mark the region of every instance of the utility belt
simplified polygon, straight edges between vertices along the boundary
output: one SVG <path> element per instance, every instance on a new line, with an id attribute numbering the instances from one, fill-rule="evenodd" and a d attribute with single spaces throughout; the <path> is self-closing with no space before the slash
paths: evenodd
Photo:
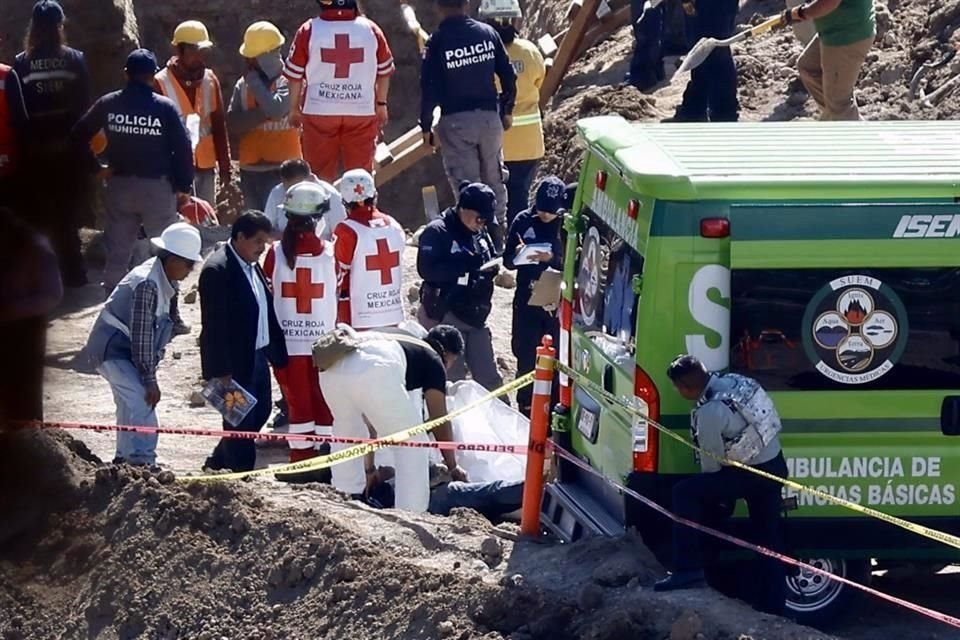
<path id="1" fill-rule="evenodd" d="M 468 285 L 453 285 L 443 288 L 427 283 L 421 285 L 420 296 L 421 305 L 427 317 L 436 322 L 441 322 L 447 313 L 451 313 L 464 323 L 476 328 L 483 328 L 492 310 L 492 299 L 494 284 L 492 275 L 480 274 L 471 274 Z"/>

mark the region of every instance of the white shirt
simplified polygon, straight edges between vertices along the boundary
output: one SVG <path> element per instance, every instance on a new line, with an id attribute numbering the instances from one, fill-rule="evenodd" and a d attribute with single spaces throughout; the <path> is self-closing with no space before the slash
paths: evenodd
<path id="1" fill-rule="evenodd" d="M 311 174 L 306 180 L 321 185 L 331 197 L 331 208 L 324 216 L 325 225 L 320 237 L 326 241 L 331 241 L 333 231 L 340 222 L 346 219 L 346 211 L 339 192 L 333 186 Z M 282 234 L 287 224 L 286 215 L 280 207 L 285 200 L 286 190 L 282 182 L 271 189 L 265 208 L 264 214 L 271 222 L 275 231 Z"/>
<path id="2" fill-rule="evenodd" d="M 268 316 L 268 300 L 265 287 L 261 279 L 259 278 L 253 265 L 247 262 L 241 258 L 232 245 L 232 242 L 228 242 L 227 245 L 238 260 L 246 276 L 257 301 L 258 307 L 258 325 L 255 349 L 259 350 L 267 347 L 270 342 L 270 338 Z"/>

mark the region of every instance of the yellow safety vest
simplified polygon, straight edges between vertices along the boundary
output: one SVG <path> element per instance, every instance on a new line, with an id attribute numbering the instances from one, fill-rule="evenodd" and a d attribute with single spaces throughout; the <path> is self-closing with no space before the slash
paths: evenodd
<path id="1" fill-rule="evenodd" d="M 503 146 L 504 160 L 508 162 L 541 159 L 545 153 L 545 148 L 541 115 L 539 106 L 540 96 L 540 88 L 544 80 L 546 69 L 543 58 L 535 45 L 527 40 L 518 38 L 506 47 L 509 58 L 517 75 L 517 96 L 513 114 L 512 128 L 504 133 Z"/>

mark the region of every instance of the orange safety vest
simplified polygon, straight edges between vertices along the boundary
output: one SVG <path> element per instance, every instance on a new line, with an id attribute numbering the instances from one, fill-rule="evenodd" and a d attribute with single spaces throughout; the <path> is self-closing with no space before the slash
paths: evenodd
<path id="1" fill-rule="evenodd" d="M 240 167 L 254 165 L 259 163 L 280 164 L 284 161 L 302 157 L 299 128 L 291 125 L 287 116 L 277 120 L 268 120 L 244 135 L 239 142 L 238 158 Z M 239 79 L 241 102 L 245 110 L 255 109 L 257 103 L 244 79 Z M 286 79 L 282 76 L 270 86 L 271 91 L 276 91 L 279 83 L 287 83 Z"/>
<path id="2" fill-rule="evenodd" d="M 206 69 L 199 89 L 196 94 L 196 104 L 191 103 L 186 93 L 167 67 L 156 74 L 156 79 L 161 89 L 161 93 L 172 100 L 176 106 L 182 120 L 186 125 L 187 117 L 194 114 L 200 116 L 199 141 L 194 151 L 195 167 L 202 170 L 211 169 L 216 166 L 216 154 L 212 131 L 211 114 L 220 107 L 217 97 L 218 82 L 212 70 Z"/>
<path id="3" fill-rule="evenodd" d="M 0 176 L 6 176 L 12 174 L 15 166 L 15 142 L 14 131 L 10 119 L 10 115 L 6 93 L 6 83 L 11 67 L 0 63 Z"/>

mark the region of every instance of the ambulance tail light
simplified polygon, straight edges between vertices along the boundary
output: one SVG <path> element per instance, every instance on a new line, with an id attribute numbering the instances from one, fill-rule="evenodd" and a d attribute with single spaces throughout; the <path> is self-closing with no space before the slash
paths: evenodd
<path id="1" fill-rule="evenodd" d="M 571 337 L 573 313 L 572 302 L 562 298 L 559 307 L 560 330 L 559 335 L 559 362 L 571 368 Z M 559 395 L 559 401 L 561 405 L 568 408 L 572 406 L 572 391 L 570 377 L 560 372 L 559 379 L 560 388 Z"/>
<path id="2" fill-rule="evenodd" d="M 639 212 L 639 202 L 636 200 L 630 200 L 628 204 L 628 210 L 627 208 L 628 217 L 632 220 L 636 220 Z"/>
<path id="3" fill-rule="evenodd" d="M 700 220 L 700 233 L 703 238 L 724 238 L 730 236 L 730 224 L 728 218 L 706 218 Z"/>
<path id="4" fill-rule="evenodd" d="M 633 445 L 633 471 L 638 472 L 656 472 L 658 467 L 659 441 L 659 431 L 648 423 L 647 419 L 635 416 L 631 426 Z M 660 421 L 660 399 L 659 392 L 653 381 L 641 367 L 637 366 L 635 370 L 635 392 L 637 409 L 654 421 Z"/>
<path id="5" fill-rule="evenodd" d="M 597 171 L 595 178 L 595 186 L 599 191 L 604 191 L 606 186 L 607 182 L 608 175 L 606 171 Z"/>

